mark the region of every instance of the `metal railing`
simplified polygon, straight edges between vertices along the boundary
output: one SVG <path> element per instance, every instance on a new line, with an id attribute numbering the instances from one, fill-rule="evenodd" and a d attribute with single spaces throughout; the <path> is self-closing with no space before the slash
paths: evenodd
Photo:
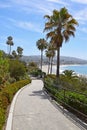
<path id="1" fill-rule="evenodd" d="M 58 86 L 45 81 L 44 82 L 44 86 L 45 90 L 49 93 L 51 97 L 63 106 L 63 108 L 65 108 L 74 113 L 74 114 L 85 122 L 87 123 L 87 94 L 84 94 L 80 92 L 74 90 L 68 89 L 66 89 L 62 87 L 59 88 Z M 49 84 L 51 84 L 50 86 L 49 88 Z"/>

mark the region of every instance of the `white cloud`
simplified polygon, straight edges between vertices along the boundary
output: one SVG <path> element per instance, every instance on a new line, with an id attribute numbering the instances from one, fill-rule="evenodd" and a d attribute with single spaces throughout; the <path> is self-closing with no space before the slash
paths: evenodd
<path id="1" fill-rule="evenodd" d="M 19 28 L 32 31 L 39 32 L 41 33 L 42 31 L 43 30 L 39 27 L 41 26 L 36 23 L 29 22 L 25 21 L 20 21 L 10 18 L 7 19 L 13 24 L 13 26 L 19 27 Z"/>
<path id="2" fill-rule="evenodd" d="M 68 5 L 69 4 L 60 0 L 47 0 L 47 1 L 60 4 L 64 5 Z"/>
<path id="3" fill-rule="evenodd" d="M 87 13 L 87 8 L 86 8 L 82 10 L 81 10 L 76 13 L 75 13 L 74 17 L 82 24 L 85 24 L 87 21 L 87 15 L 86 11 Z"/>
<path id="4" fill-rule="evenodd" d="M 37 13 L 42 14 L 43 13 L 44 14 L 48 14 L 46 13 L 50 14 L 52 10 L 59 7 L 60 9 L 60 5 L 63 6 L 61 5 L 65 6 L 70 5 L 68 3 L 61 0 L 42 0 L 44 1 L 40 0 L 35 1 L 37 0 L 30 0 L 32 1 L 26 0 L 9 0 L 10 2 L 11 4 L 12 2 L 12 6 L 13 4 L 15 8 L 15 6 L 18 7 L 19 10 L 26 11 L 26 13 L 35 13 L 33 14 Z"/>
<path id="5" fill-rule="evenodd" d="M 46 13 L 50 12 L 50 4 L 48 7 L 48 1 L 46 4 L 46 1 L 37 0 L 39 1 L 33 0 L 32 1 L 26 0 L 9 0 L 9 1 L 13 6 L 14 9 L 15 7 L 19 10 L 24 11 L 27 13 L 45 13 L 46 11 Z"/>
<path id="6" fill-rule="evenodd" d="M 6 44 L 2 43 L 0 43 L 0 46 L 5 46 L 6 48 Z"/>
<path id="7" fill-rule="evenodd" d="M 83 27 L 79 29 L 81 31 L 85 33 L 87 33 L 87 28 Z M 87 38 L 86 37 L 86 39 L 87 39 Z"/>
<path id="8" fill-rule="evenodd" d="M 11 5 L 7 3 L 8 4 L 4 3 L 1 3 L 0 1 L 0 8 L 7 8 L 11 7 Z"/>
<path id="9" fill-rule="evenodd" d="M 82 4 L 87 4 L 87 0 L 70 0 L 73 2 L 81 3 Z"/>

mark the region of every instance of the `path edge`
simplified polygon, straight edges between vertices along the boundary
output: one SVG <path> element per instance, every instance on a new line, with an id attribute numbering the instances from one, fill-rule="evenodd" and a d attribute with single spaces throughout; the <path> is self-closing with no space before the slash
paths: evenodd
<path id="1" fill-rule="evenodd" d="M 5 130 L 12 130 L 12 122 L 13 116 L 14 108 L 17 98 L 20 93 L 21 91 L 22 93 L 22 90 L 28 87 L 29 87 L 29 86 L 32 82 L 31 83 L 26 85 L 22 88 L 18 90 L 18 91 L 14 96 L 12 101 L 11 104 L 8 116 L 6 123 L 6 127 Z"/>

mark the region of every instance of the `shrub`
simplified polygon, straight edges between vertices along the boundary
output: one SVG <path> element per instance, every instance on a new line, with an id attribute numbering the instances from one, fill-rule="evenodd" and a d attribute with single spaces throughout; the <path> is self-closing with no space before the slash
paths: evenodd
<path id="1" fill-rule="evenodd" d="M 70 110 L 72 110 L 68 107 L 67 106 L 69 105 L 75 109 L 78 110 L 83 113 L 87 115 L 87 95 L 84 95 L 87 94 L 87 91 L 85 91 L 85 93 L 86 94 L 81 94 L 81 89 L 80 88 L 78 89 L 80 89 L 80 92 L 76 92 L 75 89 L 76 86 L 73 87 L 74 90 L 72 90 L 72 83 L 75 84 L 79 83 L 78 84 L 78 86 L 80 87 L 80 84 L 84 81 L 80 81 L 82 80 L 78 78 L 77 80 L 74 76 L 74 80 L 72 76 L 72 78 L 69 79 L 71 80 L 66 80 L 68 78 L 65 78 L 65 80 L 67 84 L 68 87 L 69 85 L 69 87 L 66 88 L 64 87 L 66 86 L 61 86 L 63 85 L 66 85 L 63 83 L 61 82 L 65 82 L 64 81 L 64 79 L 57 82 L 58 84 L 56 84 L 54 76 L 52 79 L 50 75 L 47 76 L 46 77 L 44 83 L 45 83 L 44 86 L 46 90 L 50 93 L 51 93 L 52 97 L 62 105 Z M 71 89 L 69 88 L 70 87 L 70 82 L 71 84 Z M 77 81 L 79 82 L 74 82 Z M 61 83 L 62 83 L 63 84 L 61 85 Z M 61 87 L 58 86 L 60 85 Z M 57 87 L 55 86 L 57 85 Z M 81 119 L 81 116 L 80 117 Z"/>
<path id="2" fill-rule="evenodd" d="M 0 86 L 1 86 L 5 85 L 9 77 L 8 74 L 9 66 L 9 62 L 7 58 L 5 58 L 4 54 L 1 50 L 0 52 Z"/>
<path id="3" fill-rule="evenodd" d="M 3 89 L 3 93 L 5 93 L 6 97 L 8 97 L 8 100 L 10 103 L 15 93 L 22 87 L 31 82 L 31 80 L 29 79 L 25 80 L 22 80 L 14 83 L 10 85 L 9 85 Z M 8 95 L 9 96 L 7 96 L 7 95 Z"/>
<path id="4" fill-rule="evenodd" d="M 30 83 L 32 81 L 29 79 L 25 79 L 27 80 L 23 80 L 19 81 L 7 86 L 8 87 L 4 87 L 0 93 L 0 130 L 2 130 L 2 128 L 5 122 L 6 118 L 6 110 L 8 106 L 11 102 L 15 93 L 21 88 L 25 86 L 25 85 Z"/>
<path id="5" fill-rule="evenodd" d="M 3 126 L 5 122 L 5 110 L 4 109 L 0 107 L 0 130 L 2 130 Z"/>
<path id="6" fill-rule="evenodd" d="M 12 60 L 11 59 L 9 68 L 10 74 L 11 77 L 16 79 L 17 81 L 24 78 L 25 74 L 26 74 L 26 70 L 24 64 L 20 62 L 17 60 Z"/>
<path id="7" fill-rule="evenodd" d="M 37 68 L 37 64 L 34 62 L 30 62 L 28 66 L 30 67 L 34 67 Z"/>

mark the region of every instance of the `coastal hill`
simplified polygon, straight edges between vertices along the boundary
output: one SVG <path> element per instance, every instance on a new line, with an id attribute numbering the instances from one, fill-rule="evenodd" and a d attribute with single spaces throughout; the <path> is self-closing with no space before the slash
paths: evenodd
<path id="1" fill-rule="evenodd" d="M 60 59 L 60 64 L 87 64 L 87 60 L 85 60 L 78 58 L 71 57 L 65 56 L 61 56 Z M 23 56 L 22 55 L 21 60 L 27 62 L 25 63 L 33 62 L 37 62 L 35 63 L 40 64 L 40 57 L 41 59 L 40 55 L 33 55 L 31 56 Z M 48 64 L 48 58 L 44 56 L 43 57 L 43 64 Z M 56 57 L 55 55 L 53 62 L 55 65 L 56 63 Z"/>

